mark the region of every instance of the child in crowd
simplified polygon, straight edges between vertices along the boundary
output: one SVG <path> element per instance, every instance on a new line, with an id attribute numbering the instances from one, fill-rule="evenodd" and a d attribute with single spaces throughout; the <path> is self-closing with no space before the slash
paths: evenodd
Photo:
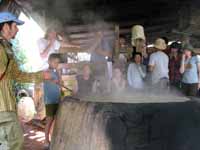
<path id="1" fill-rule="evenodd" d="M 126 81 L 123 76 L 123 74 L 119 67 L 115 67 L 113 71 L 113 76 L 111 84 L 112 91 L 115 92 L 113 91 L 118 92 L 119 92 L 124 90 L 126 85 Z"/>
<path id="2" fill-rule="evenodd" d="M 81 75 L 77 76 L 78 88 L 77 86 L 78 92 L 77 91 L 78 96 L 81 96 L 79 97 L 84 96 L 91 94 L 92 88 L 93 88 L 94 80 L 93 76 L 91 74 L 91 69 L 89 65 L 87 64 L 86 63 L 83 67 L 83 71 Z"/>
<path id="3" fill-rule="evenodd" d="M 49 133 L 50 133 L 53 122 L 54 121 L 60 99 L 61 94 L 60 92 L 60 88 L 59 83 L 60 85 L 60 80 L 59 75 L 57 70 L 58 68 L 59 62 L 60 60 L 59 55 L 55 54 L 51 54 L 49 57 L 48 61 L 49 67 L 46 71 L 50 73 L 51 75 L 48 80 L 45 80 L 44 83 L 44 97 L 46 112 L 46 120 L 47 120 L 45 128 L 45 148 L 48 149 L 49 147 L 50 142 L 49 139 Z"/>

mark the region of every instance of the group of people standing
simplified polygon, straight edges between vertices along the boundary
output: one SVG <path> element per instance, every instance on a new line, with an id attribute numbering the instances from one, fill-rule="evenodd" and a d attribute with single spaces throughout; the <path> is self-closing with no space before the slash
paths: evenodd
<path id="1" fill-rule="evenodd" d="M 147 49 L 146 40 L 142 26 L 137 25 L 133 27 L 132 41 L 133 49 L 132 56 L 129 58 L 120 55 L 118 60 L 113 60 L 112 51 L 113 53 L 113 43 L 104 37 L 103 32 L 96 32 L 96 38 L 88 51 L 91 53 L 91 64 L 94 66 L 93 71 L 94 79 L 91 75 L 91 68 L 87 65 L 83 67 L 83 75 L 77 77 L 78 85 L 77 91 L 84 94 L 89 94 L 91 89 L 97 92 L 103 93 L 108 91 L 121 92 L 128 86 L 131 90 L 140 90 L 144 89 L 148 86 L 153 88 L 166 90 L 171 85 L 174 87 L 182 88 L 184 92 L 187 96 L 196 96 L 197 92 L 200 87 L 200 57 L 194 53 L 194 48 L 189 43 L 183 44 L 176 42 L 172 43 L 169 48 L 165 38 L 160 38 L 156 39 L 153 49 Z M 46 36 L 38 41 L 38 46 L 40 51 L 40 55 L 44 63 L 41 65 L 42 71 L 35 73 L 24 73 L 19 70 L 11 48 L 10 40 L 14 38 L 18 31 L 17 25 L 21 25 L 25 22 L 18 20 L 16 16 L 9 12 L 0 12 L 0 96 L 0 149 L 11 150 L 22 150 L 23 136 L 17 117 L 16 110 L 16 102 L 12 87 L 12 81 L 15 80 L 25 82 L 43 82 L 44 94 L 44 99 L 46 107 L 47 121 L 45 131 L 46 141 L 45 139 L 46 148 L 49 148 L 49 133 L 53 122 L 60 98 L 60 87 L 62 84 L 58 70 L 58 65 L 60 61 L 58 55 L 54 54 L 60 47 L 80 47 L 63 41 L 58 41 L 57 39 L 56 30 L 48 30 Z M 120 46 L 122 54 L 125 50 L 126 51 L 124 46 Z M 113 67 L 113 71 L 109 70 L 111 64 Z M 137 32 L 138 29 L 142 31 L 142 34 Z M 121 58 L 126 59 L 124 62 Z M 84 88 L 86 84 L 88 88 Z"/>
<path id="2" fill-rule="evenodd" d="M 139 46 L 135 45 L 134 46 L 131 57 L 125 61 L 128 65 L 126 75 L 127 73 L 127 83 L 129 88 L 136 90 L 152 89 L 152 91 L 156 91 L 161 92 L 170 90 L 172 92 L 176 89 L 181 90 L 187 96 L 197 96 L 200 83 L 200 57 L 194 52 L 196 52 L 192 45 L 188 42 L 186 43 L 178 41 L 172 42 L 169 46 L 167 39 L 162 37 L 156 39 L 152 47 L 147 47 L 145 43 L 146 43 L 146 39 L 143 31 L 141 26 L 139 26 L 140 32 L 142 30 L 143 34 L 136 38 L 132 39 L 135 43 L 139 42 Z M 138 26 L 134 26 L 133 28 L 137 28 Z M 121 46 L 122 48 L 125 46 Z M 123 68 L 120 69 L 123 70 Z"/>

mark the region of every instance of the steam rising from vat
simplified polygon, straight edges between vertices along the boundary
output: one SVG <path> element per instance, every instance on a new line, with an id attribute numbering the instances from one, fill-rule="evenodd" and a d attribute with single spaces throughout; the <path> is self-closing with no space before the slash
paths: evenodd
<path id="1" fill-rule="evenodd" d="M 81 14 L 73 10 L 77 8 L 77 11 L 80 7 L 84 6 L 86 1 L 82 0 L 65 0 L 67 1 L 61 0 L 53 1 L 47 0 L 43 0 L 45 1 L 36 2 L 38 1 L 34 1 L 32 2 L 39 6 L 46 10 L 50 10 L 46 13 L 46 12 L 42 13 L 46 23 L 45 29 L 49 27 L 46 26 L 52 26 L 55 28 L 59 29 L 63 29 L 63 22 L 66 26 L 67 25 L 69 21 L 73 23 L 73 16 L 77 15 L 81 15 L 82 21 L 83 23 L 87 24 L 90 22 L 95 23 L 90 26 L 88 26 L 88 29 L 89 33 L 94 33 L 95 30 L 99 28 L 103 28 L 104 30 L 108 29 L 110 25 L 104 21 L 105 16 L 101 16 L 93 13 L 89 10 L 85 10 L 85 13 Z M 103 93 L 100 94 L 100 96 L 96 97 L 97 100 L 98 101 L 103 98 L 105 98 L 101 101 L 106 101 L 106 99 L 109 101 L 116 102 L 114 101 L 121 102 L 144 102 L 148 101 L 153 102 L 159 102 L 163 99 L 165 103 L 167 98 L 167 101 L 176 99 L 181 101 L 186 100 L 179 92 L 172 90 L 174 91 L 160 91 L 160 89 L 156 89 L 150 90 L 151 89 L 146 89 L 142 91 L 140 91 L 126 90 L 122 92 L 112 91 L 113 92 L 107 94 Z M 59 16 L 62 20 L 61 22 L 55 18 L 52 17 L 54 16 Z M 92 40 L 87 43 L 87 45 L 91 45 L 93 44 L 93 40 Z M 77 1 L 79 2 L 79 5 L 75 5 Z M 90 96 L 94 98 L 95 98 L 95 93 L 94 96 Z M 34 9 L 32 10 L 36 9 L 38 8 L 32 8 Z M 142 99 L 141 101 L 137 99 Z M 76 12 L 75 14 L 72 12 Z M 128 100 L 125 99 L 127 98 Z"/>

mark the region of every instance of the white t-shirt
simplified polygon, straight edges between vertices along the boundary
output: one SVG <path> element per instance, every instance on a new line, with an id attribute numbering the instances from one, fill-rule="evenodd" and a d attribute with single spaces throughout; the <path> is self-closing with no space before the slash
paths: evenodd
<path id="1" fill-rule="evenodd" d="M 58 51 L 61 46 L 60 42 L 56 40 L 55 40 L 54 44 L 50 47 L 48 55 L 47 54 L 46 58 L 41 58 L 42 60 L 41 69 L 44 70 L 45 70 L 49 67 L 48 62 L 48 58 L 50 54 L 54 53 L 58 53 Z M 49 41 L 43 38 L 42 38 L 38 40 L 38 44 L 39 52 L 41 53 L 45 50 L 49 43 Z"/>
<path id="2" fill-rule="evenodd" d="M 153 71 L 152 74 L 152 83 L 154 84 L 159 82 L 161 78 L 165 78 L 163 77 L 169 78 L 168 72 L 169 72 L 168 66 L 169 60 L 168 56 L 163 52 L 161 51 L 157 51 L 159 52 L 155 52 L 150 55 L 149 65 L 154 66 L 155 66 Z"/>

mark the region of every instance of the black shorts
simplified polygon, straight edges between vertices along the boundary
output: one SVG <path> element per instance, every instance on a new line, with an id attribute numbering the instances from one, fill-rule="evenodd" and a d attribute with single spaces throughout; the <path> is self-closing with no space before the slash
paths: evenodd
<path id="1" fill-rule="evenodd" d="M 58 106 L 60 105 L 56 104 L 47 104 L 45 105 L 46 111 L 46 116 L 51 117 L 55 116 L 58 109 Z"/>
<path id="2" fill-rule="evenodd" d="M 183 91 L 186 96 L 197 96 L 198 87 L 198 83 L 189 84 L 185 83 L 182 83 L 182 85 Z"/>

